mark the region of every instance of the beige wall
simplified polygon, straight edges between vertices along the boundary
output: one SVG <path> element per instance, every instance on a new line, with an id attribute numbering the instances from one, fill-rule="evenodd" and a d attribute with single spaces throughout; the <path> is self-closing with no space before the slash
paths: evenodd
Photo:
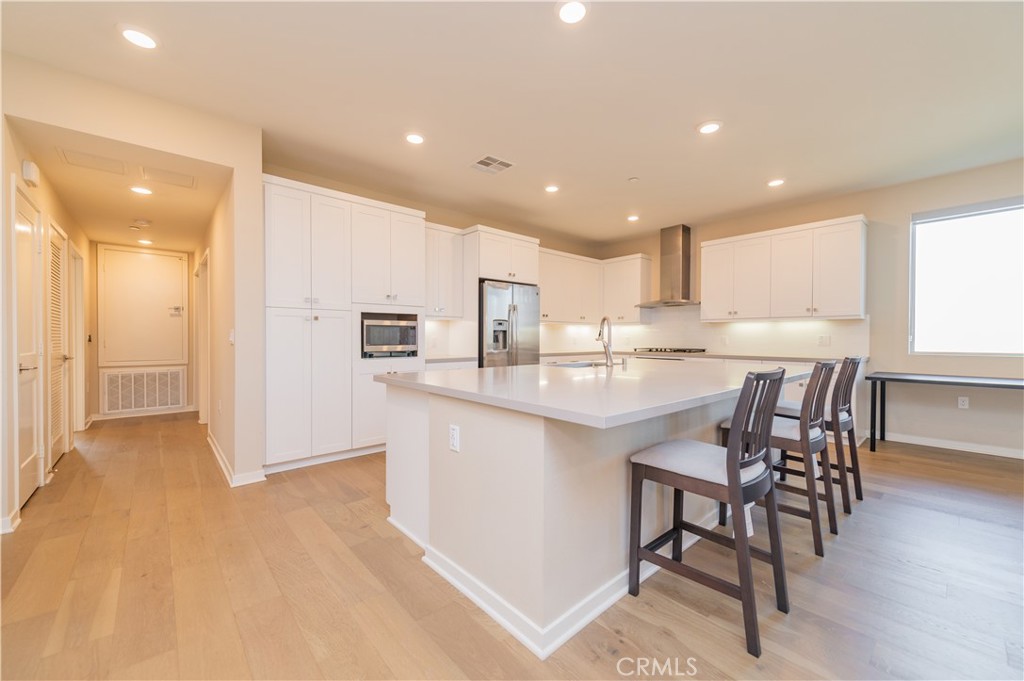
<path id="1" fill-rule="evenodd" d="M 221 423 L 223 441 L 218 437 L 225 463 L 236 482 L 262 478 L 265 445 L 264 412 L 264 274 L 262 196 L 262 141 L 260 128 L 228 120 L 6 54 L 3 61 L 4 112 L 11 115 L 210 162 L 232 169 L 233 175 L 221 246 L 218 258 L 218 278 L 212 281 L 221 288 L 217 299 L 231 306 L 212 311 L 221 322 L 211 339 L 215 356 L 227 358 L 220 387 L 223 394 L 211 396 L 211 405 L 223 404 L 223 415 L 235 417 Z M 234 345 L 228 339 L 232 329 L 235 337 Z"/>
<path id="2" fill-rule="evenodd" d="M 84 300 L 87 334 L 95 317 L 94 295 L 91 285 L 94 277 L 89 241 L 80 227 L 63 206 L 46 177 L 42 176 L 38 187 L 29 187 L 22 182 L 22 161 L 34 160 L 3 118 L 3 174 L 2 191 L 4 208 L 2 224 L 3 258 L 0 268 L 2 272 L 3 310 L 3 354 L 0 360 L 3 365 L 3 413 L 2 446 L 5 453 L 2 472 L 4 481 L 0 496 L 0 507 L 4 516 L 9 518 L 16 512 L 15 475 L 16 462 L 14 436 L 14 429 L 8 426 L 14 422 L 13 405 L 16 397 L 17 383 L 17 361 L 13 335 L 16 310 L 11 296 L 13 292 L 13 270 L 11 258 L 11 235 L 14 229 L 11 223 L 12 177 L 20 184 L 41 213 L 44 244 L 48 237 L 50 221 L 56 222 L 66 234 L 83 258 L 85 283 Z M 87 369 L 95 366 L 95 344 L 87 344 L 88 358 L 80 358 L 86 362 L 87 401 L 97 395 L 95 373 Z M 50 415 L 48 401 L 44 400 L 43 424 L 48 424 Z M 46 367 L 49 360 L 49 348 L 44 341 L 44 359 L 40 367 Z M 47 268 L 49 262 L 43 258 L 47 252 L 45 248 L 39 258 L 42 267 Z M 46 427 L 39 447 L 46 452 Z M 46 319 L 48 302 L 44 294 L 43 314 Z M 42 371 L 42 390 L 46 390 L 46 372 Z"/>
<path id="3" fill-rule="evenodd" d="M 700 242 L 856 214 L 865 214 L 869 222 L 867 242 L 867 309 L 870 319 L 870 371 L 895 371 L 961 375 L 1024 377 L 1024 361 L 1019 357 L 992 357 L 913 355 L 908 351 L 909 302 L 910 219 L 914 213 L 1021 195 L 1024 184 L 1024 162 L 1017 160 L 953 174 L 811 202 L 774 207 L 701 224 L 693 224 L 693 294 L 700 300 Z M 1020 457 L 1024 448 L 1024 392 L 1015 390 L 967 389 L 890 385 L 887 430 L 891 438 L 923 443 L 953 444 L 966 448 Z M 613 243 L 601 248 L 600 257 L 609 257 L 643 251 L 654 256 L 655 277 L 658 269 L 658 237 L 654 234 L 642 238 Z M 955 408 L 957 395 L 970 396 L 971 408 L 966 411 Z M 951 320 L 958 310 L 950 309 Z"/>

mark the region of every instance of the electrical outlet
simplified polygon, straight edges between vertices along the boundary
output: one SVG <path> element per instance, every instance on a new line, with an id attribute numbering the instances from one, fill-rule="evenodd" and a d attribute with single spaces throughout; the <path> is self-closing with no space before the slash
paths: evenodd
<path id="1" fill-rule="evenodd" d="M 449 447 L 452 452 L 460 452 L 460 429 L 458 425 L 449 424 Z"/>
<path id="2" fill-rule="evenodd" d="M 831 335 L 818 335 L 818 346 L 827 347 L 831 345 Z"/>
<path id="3" fill-rule="evenodd" d="M 969 397 L 963 396 L 959 396 L 957 399 L 957 407 L 960 409 L 969 409 Z"/>

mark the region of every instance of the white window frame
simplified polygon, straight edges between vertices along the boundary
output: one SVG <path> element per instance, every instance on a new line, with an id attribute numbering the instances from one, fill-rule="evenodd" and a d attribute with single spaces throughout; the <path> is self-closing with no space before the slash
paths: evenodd
<path id="1" fill-rule="evenodd" d="M 917 226 L 952 219 L 1024 208 L 1024 195 L 1014 197 L 912 214 L 910 227 L 909 314 L 908 350 L 910 355 L 940 356 L 1013 357 L 1023 357 L 1021 353 L 955 352 L 920 351 L 915 349 L 916 322 L 915 318 L 916 294 Z"/>

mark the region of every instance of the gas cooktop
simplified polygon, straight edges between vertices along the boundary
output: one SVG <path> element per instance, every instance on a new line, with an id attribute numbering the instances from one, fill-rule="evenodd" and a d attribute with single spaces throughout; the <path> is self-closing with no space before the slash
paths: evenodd
<path id="1" fill-rule="evenodd" d="M 635 348 L 634 351 L 640 353 L 704 353 L 706 349 L 688 348 L 677 348 L 655 347 L 650 347 L 648 348 Z"/>

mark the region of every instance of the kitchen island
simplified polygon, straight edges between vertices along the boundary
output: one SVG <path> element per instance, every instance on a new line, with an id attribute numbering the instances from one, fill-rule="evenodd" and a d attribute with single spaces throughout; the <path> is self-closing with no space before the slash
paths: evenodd
<path id="1" fill-rule="evenodd" d="M 675 436 L 717 442 L 717 424 L 731 415 L 746 372 L 774 368 L 760 364 L 682 362 L 630 359 L 626 367 L 523 366 L 380 375 L 374 379 L 387 384 L 387 499 L 391 509 L 390 521 L 425 549 L 424 561 L 543 659 L 626 593 L 629 480 L 629 454 Z M 645 538 L 664 531 L 671 495 L 654 489 L 645 494 Z M 709 526 L 715 521 L 717 506 L 708 500 L 687 497 L 686 519 Z M 793 382 L 810 375 L 806 367 L 791 367 L 786 379 Z M 656 571 L 645 563 L 642 578 Z"/>

